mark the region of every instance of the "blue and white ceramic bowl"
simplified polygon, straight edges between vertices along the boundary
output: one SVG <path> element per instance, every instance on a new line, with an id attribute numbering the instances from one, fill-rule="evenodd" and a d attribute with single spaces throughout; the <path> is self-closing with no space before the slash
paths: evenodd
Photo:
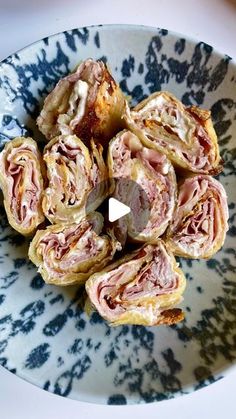
<path id="1" fill-rule="evenodd" d="M 90 319 L 83 313 L 80 292 L 76 287 L 67 289 L 46 285 L 27 258 L 27 240 L 17 234 L 9 227 L 2 205 L 0 209 L 0 363 L 6 368 L 34 384 L 57 394 L 81 400 L 99 403 L 118 404 L 159 401 L 187 393 L 207 385 L 223 377 L 232 366 L 236 356 L 236 186 L 236 66 L 229 57 L 220 55 L 210 46 L 161 29 L 134 26 L 112 25 L 77 29 L 46 38 L 9 57 L 0 64 L 0 146 L 15 136 L 29 134 L 38 138 L 35 121 L 44 97 L 61 77 L 74 68 L 79 61 L 90 57 L 107 61 L 113 74 L 125 93 L 132 96 L 134 104 L 156 90 L 165 89 L 171 91 L 186 104 L 194 104 L 211 109 L 225 166 L 220 178 L 228 193 L 230 214 L 230 227 L 224 247 L 214 258 L 208 261 L 181 260 L 181 264 L 189 282 L 182 306 L 186 313 L 186 321 L 176 326 L 147 328 L 139 326 L 126 326 L 111 328 L 95 313 Z"/>

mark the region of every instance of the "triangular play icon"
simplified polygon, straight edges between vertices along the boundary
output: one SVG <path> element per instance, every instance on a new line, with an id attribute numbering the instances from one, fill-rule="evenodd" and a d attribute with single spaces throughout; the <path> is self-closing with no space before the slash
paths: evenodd
<path id="1" fill-rule="evenodd" d="M 129 206 L 126 205 L 114 198 L 109 198 L 108 205 L 108 217 L 110 222 L 113 222 L 128 214 L 131 211 Z"/>

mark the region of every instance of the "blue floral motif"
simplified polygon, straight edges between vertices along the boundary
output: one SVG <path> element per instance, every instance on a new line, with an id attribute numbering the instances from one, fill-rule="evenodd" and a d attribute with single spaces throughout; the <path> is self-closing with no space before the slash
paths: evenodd
<path id="1" fill-rule="evenodd" d="M 94 41 L 97 48 L 100 48 L 100 39 L 99 32 L 97 31 L 94 37 Z"/>
<path id="2" fill-rule="evenodd" d="M 86 354 L 84 357 L 80 359 L 73 365 L 71 369 L 65 372 L 60 376 L 58 378 L 55 384 L 54 391 L 55 394 L 66 396 L 70 393 L 72 386 L 74 380 L 80 380 L 82 379 L 84 375 L 91 366 L 91 360 Z"/>
<path id="3" fill-rule="evenodd" d="M 186 40 L 183 38 L 181 38 L 177 40 L 174 47 L 175 51 L 176 52 L 180 55 L 182 54 L 185 49 L 186 44 Z"/>
<path id="4" fill-rule="evenodd" d="M 11 139 L 18 136 L 29 136 L 33 133 L 28 130 L 20 125 L 19 121 L 14 117 L 8 114 L 4 114 L 0 115 L 0 128 L 1 126 L 0 135 L 0 151 L 1 151 L 5 144 L 7 142 Z M 0 83 L 0 89 L 1 87 L 1 81 Z"/>
<path id="5" fill-rule="evenodd" d="M 77 40 L 81 41 L 83 45 L 86 45 L 89 39 L 89 29 L 85 27 L 86 28 L 78 29 L 74 29 L 71 31 L 65 31 L 64 33 L 68 47 L 74 52 L 78 51 L 77 50 Z M 98 31 L 96 35 L 98 38 L 99 36 Z M 99 46 L 96 43 L 97 47 Z"/>
<path id="6" fill-rule="evenodd" d="M 37 290 L 42 288 L 45 284 L 40 274 L 36 274 L 32 279 L 30 285 L 33 289 Z"/>
<path id="7" fill-rule="evenodd" d="M 29 369 L 40 368 L 48 359 L 50 355 L 50 349 L 49 351 L 50 346 L 48 343 L 44 343 L 33 349 L 28 356 L 25 362 L 25 367 Z"/>
<path id="8" fill-rule="evenodd" d="M 107 403 L 109 405 L 123 405 L 127 404 L 127 401 L 124 395 L 120 394 L 115 394 L 111 396 L 110 396 Z"/>

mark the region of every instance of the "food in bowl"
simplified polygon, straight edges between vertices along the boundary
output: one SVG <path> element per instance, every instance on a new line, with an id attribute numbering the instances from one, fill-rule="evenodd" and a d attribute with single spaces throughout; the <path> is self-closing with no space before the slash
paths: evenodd
<path id="1" fill-rule="evenodd" d="M 183 311 L 175 306 L 181 302 L 186 283 L 185 277 L 174 256 L 209 258 L 223 245 L 228 225 L 227 198 L 223 186 L 211 176 L 221 172 L 222 167 L 217 140 L 209 111 L 193 107 L 186 108 L 169 92 L 156 92 L 131 110 L 127 99 L 109 72 L 105 64 L 89 59 L 79 65 L 75 72 L 62 79 L 45 100 L 42 110 L 36 122 L 47 142 L 43 154 L 47 169 L 38 153 L 35 141 L 27 139 L 14 140 L 6 145 L 0 156 L 2 170 L 1 181 L 9 223 L 23 234 L 35 234 L 30 245 L 29 256 L 38 268 L 45 282 L 61 285 L 84 284 L 91 304 L 110 324 L 115 325 L 127 323 L 147 325 L 174 324 L 184 319 Z M 108 196 L 121 197 L 119 187 L 119 179 L 134 180 L 143 187 L 150 203 L 150 217 L 145 230 L 137 233 L 132 221 L 122 224 L 124 235 L 107 225 L 99 211 L 106 212 L 102 203 Z M 28 158 L 28 164 L 23 163 L 20 175 L 11 168 L 9 172 L 11 179 L 7 184 L 7 173 L 9 162 L 6 155 L 14 144 L 19 155 L 30 142 L 35 151 Z M 22 219 L 13 222 L 15 207 L 22 218 L 22 196 L 32 196 L 36 209 L 28 214 L 29 222 L 24 229 L 20 226 Z M 90 212 L 86 215 L 86 203 L 90 192 L 98 185 L 98 191 Z M 129 242 L 135 242 L 138 247 L 132 253 L 129 249 Z M 136 209 L 138 215 L 143 202 L 140 194 Z M 27 186 L 29 173 L 34 182 Z M 44 217 L 52 224 L 45 226 Z M 13 193 L 10 186 L 14 177 Z M 103 161 L 107 158 L 107 167 Z"/>

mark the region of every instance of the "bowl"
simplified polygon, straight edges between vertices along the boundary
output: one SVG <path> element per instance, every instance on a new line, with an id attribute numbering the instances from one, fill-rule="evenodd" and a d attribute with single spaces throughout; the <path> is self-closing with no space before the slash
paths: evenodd
<path id="1" fill-rule="evenodd" d="M 41 136 L 37 130 L 35 122 L 44 98 L 51 90 L 59 79 L 75 68 L 78 62 L 89 57 L 105 60 L 125 94 L 131 96 L 133 105 L 156 90 L 169 90 L 186 104 L 193 104 L 210 109 L 224 161 L 224 170 L 219 177 L 227 191 L 230 214 L 229 229 L 224 247 L 211 260 L 179 260 L 188 282 L 182 307 L 186 313 L 184 322 L 170 327 L 125 326 L 112 328 L 95 312 L 89 318 L 83 311 L 81 290 L 76 287 L 63 288 L 46 285 L 27 257 L 28 240 L 16 233 L 9 227 L 1 201 L 0 212 L 0 359 L 1 365 L 26 380 L 44 389 L 60 395 L 83 401 L 98 403 L 119 404 L 160 401 L 188 393 L 210 384 L 226 375 L 233 367 L 236 356 L 236 189 L 235 185 L 236 175 L 236 65 L 230 57 L 221 55 L 208 45 L 166 30 L 142 26 L 116 25 L 99 26 L 69 30 L 43 39 L 10 56 L 0 64 L 0 147 L 17 135 L 30 135 L 39 140 Z"/>

